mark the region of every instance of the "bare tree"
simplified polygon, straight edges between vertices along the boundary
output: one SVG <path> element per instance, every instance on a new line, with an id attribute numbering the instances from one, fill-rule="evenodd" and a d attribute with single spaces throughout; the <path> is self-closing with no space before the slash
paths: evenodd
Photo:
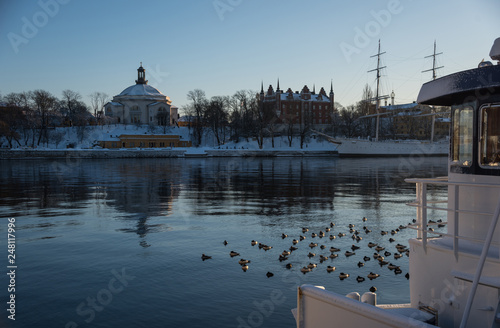
<path id="1" fill-rule="evenodd" d="M 195 139 L 197 146 L 201 145 L 203 133 L 203 124 L 204 126 L 203 117 L 204 109 L 207 101 L 205 97 L 205 92 L 200 89 L 194 89 L 196 90 L 189 91 L 187 95 L 187 99 L 191 101 L 191 105 L 193 106 L 195 119 L 194 126 L 193 125 L 194 131 Z"/>
<path id="2" fill-rule="evenodd" d="M 57 98 L 52 95 L 48 92 L 44 90 L 35 90 L 31 95 L 38 115 L 40 120 L 39 123 L 39 131 L 37 145 L 40 145 L 43 136 L 44 141 L 48 142 L 48 134 L 47 129 L 48 125 L 49 111 L 54 110 L 57 103 Z"/>
<path id="3" fill-rule="evenodd" d="M 373 93 L 369 85 L 367 83 L 363 89 L 362 100 L 357 103 L 357 116 L 366 116 L 371 114 L 370 110 L 372 106 L 371 104 L 373 99 Z M 373 124 L 372 118 L 362 118 L 359 123 L 362 136 L 364 137 L 373 136 Z"/>
<path id="4" fill-rule="evenodd" d="M 358 124 L 357 119 L 358 119 L 358 115 L 355 111 L 355 110 L 354 106 L 348 106 L 347 108 L 340 110 L 341 124 L 341 128 L 344 135 L 349 138 L 355 136 L 356 133 L 358 128 Z"/>
<path id="5" fill-rule="evenodd" d="M 204 115 L 206 123 L 212 131 L 217 141 L 217 145 L 221 145 L 225 142 L 224 137 L 224 132 L 226 127 L 227 119 L 227 114 L 228 98 L 221 96 L 213 96 L 207 104 Z"/>

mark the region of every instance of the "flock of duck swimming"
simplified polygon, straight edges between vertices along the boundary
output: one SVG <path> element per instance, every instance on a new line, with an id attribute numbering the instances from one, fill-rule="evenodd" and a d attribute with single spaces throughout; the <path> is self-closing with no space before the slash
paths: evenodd
<path id="1" fill-rule="evenodd" d="M 321 264 L 329 259 L 333 260 L 338 257 L 342 250 L 333 246 L 329 247 L 329 253 L 326 253 L 327 246 L 319 242 L 324 238 L 331 241 L 336 239 L 345 237 L 346 233 L 340 232 L 336 235 L 332 231 L 335 225 L 332 221 L 327 227 L 317 233 L 311 231 L 310 236 L 312 240 L 308 245 L 311 250 L 307 255 L 310 261 L 314 259 L 319 259 L 319 263 L 310 263 L 299 270 L 305 274 L 318 268 L 318 264 Z M 375 251 L 371 256 L 365 255 L 363 261 L 359 261 L 356 265 L 360 268 L 373 258 L 379 264 L 381 268 L 386 267 L 397 275 L 402 273 L 400 266 L 392 263 L 390 257 L 396 260 L 404 256 L 409 256 L 409 250 L 406 245 L 398 244 L 395 245 L 395 251 L 391 252 L 377 243 L 369 242 L 367 247 Z M 305 226 L 297 239 L 292 239 L 292 245 L 281 253 L 278 258 L 279 262 L 287 261 L 294 251 L 298 249 L 299 244 L 304 242 L 308 237 L 309 229 Z M 359 231 L 353 223 L 348 225 L 350 235 L 353 241 L 359 242 L 362 238 L 360 231 L 367 235 L 373 231 L 364 226 Z M 392 244 L 396 240 L 392 237 L 401 230 L 407 228 L 401 224 L 398 228 L 390 231 L 380 231 L 381 236 L 391 235 L 388 241 Z M 344 251 L 344 256 L 347 258 L 356 254 L 363 247 L 353 244 L 350 248 Z M 381 275 L 377 273 L 371 272 L 365 277 L 357 275 L 356 282 L 364 282 L 366 279 L 373 280 Z M 252 240 L 250 244 L 266 251 L 270 250 L 274 247 Z M 242 270 L 246 272 L 249 268 L 250 260 L 242 258 L 237 262 L 241 265 Z M 339 275 L 340 281 L 350 277 L 350 273 L 340 272 Z M 336 271 L 336 266 L 328 265 L 325 270 L 329 273 Z M 230 258 L 240 256 L 239 252 L 229 251 Z M 204 261 L 213 258 L 203 253 L 201 259 Z M 289 235 L 283 233 L 280 238 L 284 239 L 289 238 Z M 292 263 L 288 263 L 284 266 L 288 269 L 292 268 Z M 275 275 L 268 271 L 266 275 L 269 278 Z M 325 250 L 325 254 L 319 254 L 319 250 Z M 373 287 L 369 290 L 375 291 L 377 287 Z M 409 273 L 404 276 L 409 280 Z M 366 216 L 361 221 L 366 222 Z M 229 244 L 225 240 L 224 245 Z"/>

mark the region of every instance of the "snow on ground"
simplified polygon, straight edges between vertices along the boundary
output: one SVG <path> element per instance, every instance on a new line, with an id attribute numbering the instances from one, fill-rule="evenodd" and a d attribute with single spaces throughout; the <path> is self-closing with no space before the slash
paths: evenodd
<path id="1" fill-rule="evenodd" d="M 36 149 L 66 149 L 68 145 L 75 149 L 86 149 L 93 148 L 99 141 L 110 140 L 117 140 L 118 136 L 125 134 L 156 135 L 160 134 L 173 135 L 179 135 L 182 140 L 192 140 L 188 127 L 168 127 L 165 131 L 163 127 L 152 127 L 145 125 L 134 125 L 112 124 L 114 125 L 93 126 L 89 126 L 84 129 L 80 127 L 60 127 L 48 130 L 51 140 L 48 145 L 44 144 L 36 147 Z M 210 132 L 206 131 L 201 146 L 189 148 L 187 152 L 191 154 L 203 153 L 206 149 L 237 149 L 260 150 L 256 139 L 252 138 L 247 139 L 243 138 L 237 143 L 233 142 L 228 142 L 223 145 L 218 146 Z M 265 138 L 263 148 L 263 150 L 300 150 L 300 139 L 295 137 L 290 148 L 287 136 L 274 137 L 274 149 L 272 146 L 271 138 Z M 302 151 L 309 151 L 325 150 L 330 151 L 336 149 L 336 145 L 328 142 L 322 138 L 313 136 L 306 139 Z M 26 148 L 20 147 L 14 142 L 14 148 Z M 1 147 L 5 147 L 8 143 L 4 141 Z M 59 138 L 59 142 L 54 141 Z"/>

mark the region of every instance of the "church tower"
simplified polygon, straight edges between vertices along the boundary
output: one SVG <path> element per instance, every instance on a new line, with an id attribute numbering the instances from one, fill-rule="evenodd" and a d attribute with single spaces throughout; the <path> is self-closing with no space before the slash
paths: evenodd
<path id="1" fill-rule="evenodd" d="M 332 113 L 335 109 L 334 104 L 334 98 L 333 85 L 333 81 L 331 81 L 331 88 L 329 96 L 330 100 L 331 108 Z"/>
<path id="2" fill-rule="evenodd" d="M 141 61 L 140 66 L 137 70 L 138 72 L 138 78 L 135 82 L 137 83 L 135 84 L 147 84 L 147 82 L 149 81 L 145 80 L 145 70 L 142 66 L 142 62 Z"/>

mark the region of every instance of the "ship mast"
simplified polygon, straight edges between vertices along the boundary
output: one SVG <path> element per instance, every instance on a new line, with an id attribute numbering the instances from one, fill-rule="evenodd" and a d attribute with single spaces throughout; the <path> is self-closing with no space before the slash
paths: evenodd
<path id="1" fill-rule="evenodd" d="M 423 58 L 428 58 L 433 57 L 433 64 L 432 69 L 430 69 L 422 71 L 422 73 L 432 71 L 432 79 L 435 80 L 436 78 L 436 70 L 443 68 L 445 66 L 436 67 L 436 56 L 443 54 L 441 53 L 443 52 L 437 53 L 436 52 L 436 41 L 434 41 L 434 49 L 433 54 L 425 57 Z M 434 136 L 434 135 L 435 115 L 432 115 L 431 132 L 431 140 L 429 141 L 433 142 Z M 431 105 L 431 110 L 433 113 L 434 109 Z"/>
<path id="2" fill-rule="evenodd" d="M 380 40 L 379 38 L 378 49 L 378 53 L 374 55 L 370 56 L 370 58 L 377 57 L 377 67 L 378 68 L 374 69 L 367 71 L 370 72 L 376 71 L 377 72 L 377 76 L 376 81 L 377 81 L 376 88 L 376 97 L 369 100 L 375 100 L 376 102 L 376 132 L 375 141 L 378 141 L 380 118 L 379 112 L 380 100 L 389 98 L 389 96 L 388 95 L 380 96 L 380 70 L 386 67 L 387 66 L 380 67 L 380 56 L 386 52 L 381 53 L 380 50 Z"/>

